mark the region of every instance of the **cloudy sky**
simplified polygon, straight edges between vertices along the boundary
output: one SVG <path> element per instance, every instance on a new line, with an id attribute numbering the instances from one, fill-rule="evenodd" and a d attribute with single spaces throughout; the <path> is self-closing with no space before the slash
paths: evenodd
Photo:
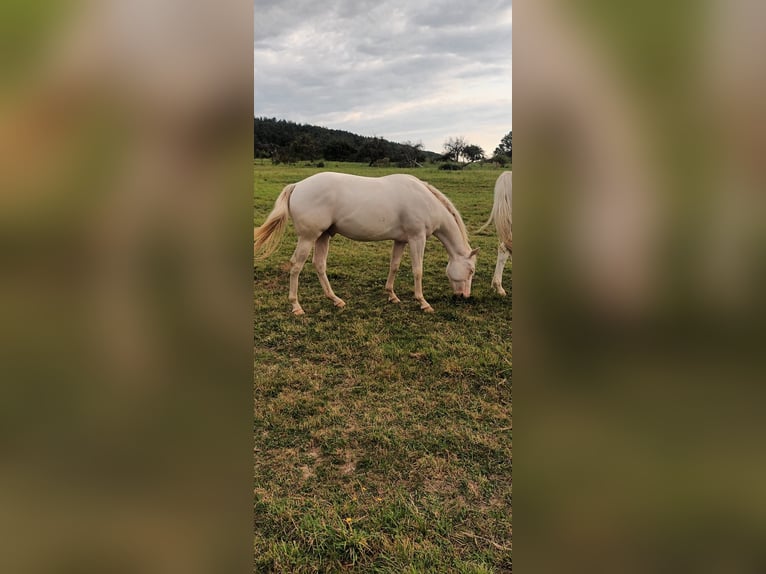
<path id="1" fill-rule="evenodd" d="M 254 115 L 286 119 L 301 123 L 308 123 L 396 141 L 422 142 L 427 150 L 440 152 L 447 138 L 461 136 L 491 154 L 502 138 L 512 127 L 512 0 L 488 0 L 478 3 L 456 0 L 255 0 L 254 37 Z"/>

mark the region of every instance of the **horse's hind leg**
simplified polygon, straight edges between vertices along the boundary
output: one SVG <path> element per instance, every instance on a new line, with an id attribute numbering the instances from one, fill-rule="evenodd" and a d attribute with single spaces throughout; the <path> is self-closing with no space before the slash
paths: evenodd
<path id="1" fill-rule="evenodd" d="M 325 295 L 333 301 L 336 307 L 345 307 L 345 302 L 334 294 L 326 274 L 326 263 L 329 249 L 330 235 L 325 232 L 317 240 L 314 247 L 313 264 L 315 268 L 321 285 Z"/>
<path id="2" fill-rule="evenodd" d="M 385 289 L 389 295 L 388 302 L 400 303 L 400 300 L 394 292 L 394 279 L 399 268 L 406 242 L 395 241 L 392 251 L 389 274 L 386 282 Z"/>
<path id="3" fill-rule="evenodd" d="M 502 286 L 502 276 L 505 264 L 510 254 L 510 252 L 503 242 L 500 242 L 498 248 L 498 252 L 496 265 L 492 282 L 492 286 L 496 289 L 498 294 L 502 296 L 506 296 L 506 293 Z"/>
<path id="4" fill-rule="evenodd" d="M 311 250 L 314 240 L 303 238 L 299 238 L 298 243 L 291 259 L 289 295 L 289 300 L 292 305 L 292 312 L 296 315 L 303 315 L 304 311 L 298 301 L 297 293 L 299 276 Z"/>

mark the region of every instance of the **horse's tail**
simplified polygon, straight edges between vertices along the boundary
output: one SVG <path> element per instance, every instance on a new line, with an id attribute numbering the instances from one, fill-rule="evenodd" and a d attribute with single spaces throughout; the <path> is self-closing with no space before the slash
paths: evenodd
<path id="1" fill-rule="evenodd" d="M 495 213 L 494 204 L 493 206 L 493 210 L 492 210 L 488 219 L 481 227 L 477 229 L 475 233 L 477 233 L 477 234 L 482 232 L 494 221 Z"/>
<path id="2" fill-rule="evenodd" d="M 511 177 L 502 174 L 498 180 L 495 187 L 493 207 L 488 220 L 476 233 L 479 233 L 486 229 L 491 223 L 495 223 L 499 239 L 506 247 L 511 248 L 512 242 L 512 182 Z"/>
<path id="3" fill-rule="evenodd" d="M 266 258 L 272 254 L 278 247 L 284 234 L 289 216 L 289 199 L 295 187 L 295 184 L 289 184 L 282 191 L 276 200 L 273 209 L 265 221 L 261 226 L 254 229 L 254 255 L 257 260 L 261 260 Z"/>

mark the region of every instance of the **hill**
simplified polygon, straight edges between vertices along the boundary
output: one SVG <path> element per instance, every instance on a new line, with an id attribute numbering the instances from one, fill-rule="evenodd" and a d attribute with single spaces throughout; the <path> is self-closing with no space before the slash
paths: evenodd
<path id="1" fill-rule="evenodd" d="M 403 167 L 413 167 L 424 162 L 440 157 L 440 154 L 423 150 L 422 144 L 402 143 L 392 142 L 383 138 L 363 136 L 346 131 L 306 124 L 300 124 L 282 119 L 258 117 L 254 119 L 254 158 L 271 158 L 274 163 L 288 163 L 319 160 L 357 162 L 366 163 L 370 165 L 391 163 Z"/>

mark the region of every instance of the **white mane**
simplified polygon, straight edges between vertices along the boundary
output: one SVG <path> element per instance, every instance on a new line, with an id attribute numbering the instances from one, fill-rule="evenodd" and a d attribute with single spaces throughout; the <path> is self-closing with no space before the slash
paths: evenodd
<path id="1" fill-rule="evenodd" d="M 466 245 L 469 245 L 469 239 L 467 230 L 460 214 L 453 204 L 442 192 L 432 185 L 426 182 L 423 182 L 432 194 L 440 201 L 453 217 L 458 226 L 461 235 L 464 240 Z"/>

